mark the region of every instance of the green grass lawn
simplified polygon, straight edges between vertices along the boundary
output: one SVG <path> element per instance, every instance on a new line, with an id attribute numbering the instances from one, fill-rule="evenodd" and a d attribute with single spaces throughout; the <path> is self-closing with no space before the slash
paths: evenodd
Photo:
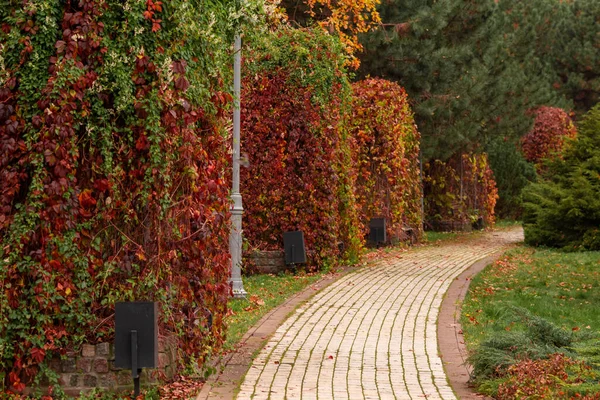
<path id="1" fill-rule="evenodd" d="M 225 349 L 232 350 L 241 339 L 243 335 L 269 311 L 282 303 L 294 294 L 319 280 L 325 273 L 306 273 L 300 272 L 295 275 L 290 273 L 276 275 L 266 274 L 247 276 L 243 277 L 243 285 L 248 294 L 246 299 L 231 299 L 228 304 L 230 312 L 226 319 L 228 327 Z"/>
<path id="2" fill-rule="evenodd" d="M 505 329 L 510 327 L 501 325 L 500 317 L 507 306 L 515 306 L 525 308 L 564 329 L 577 331 L 584 329 L 600 331 L 600 252 L 564 253 L 553 250 L 519 247 L 510 251 L 506 255 L 473 279 L 467 298 L 463 306 L 463 313 L 467 337 L 470 344 L 475 344 L 492 329 Z"/>
<path id="3" fill-rule="evenodd" d="M 561 351 L 574 359 L 585 359 L 590 366 L 600 367 L 600 252 L 566 253 L 549 249 L 537 249 L 521 246 L 508 252 L 494 264 L 488 267 L 473 279 L 462 309 L 461 321 L 466 344 L 475 360 L 501 364 L 509 359 L 520 361 L 529 358 L 533 359 Z M 497 373 L 478 382 L 484 390 L 490 389 L 492 395 L 498 386 L 488 382 L 500 377 Z M 571 385 L 565 393 L 572 393 L 576 385 Z M 561 398 L 556 391 L 551 398 Z M 600 385 L 592 389 L 600 391 Z M 504 377 L 495 383 L 501 383 Z"/>

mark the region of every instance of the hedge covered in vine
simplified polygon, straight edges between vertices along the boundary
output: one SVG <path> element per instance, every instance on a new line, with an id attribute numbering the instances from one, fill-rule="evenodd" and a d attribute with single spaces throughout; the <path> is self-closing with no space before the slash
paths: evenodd
<path id="1" fill-rule="evenodd" d="M 380 79 L 366 79 L 353 84 L 352 114 L 348 122 L 353 151 L 353 166 L 356 170 L 355 195 L 363 236 L 369 232 L 368 226 L 370 218 L 383 217 L 387 222 L 388 237 L 397 238 L 402 236 L 402 228 L 412 228 L 419 236 L 422 229 L 422 215 L 421 202 L 422 192 L 419 165 L 419 144 L 420 136 L 416 128 L 406 92 L 396 83 Z"/>
<path id="2" fill-rule="evenodd" d="M 254 42 L 245 62 L 242 95 L 242 151 L 246 153 L 249 165 L 243 169 L 241 175 L 245 214 L 244 234 L 251 248 L 265 250 L 278 250 L 283 248 L 282 236 L 285 231 L 303 230 L 309 258 L 309 265 L 313 267 L 332 265 L 341 258 L 356 255 L 360 245 L 354 233 L 356 221 L 350 177 L 345 168 L 350 154 L 342 124 L 350 99 L 350 87 L 344 67 L 345 58 L 339 41 L 318 29 L 281 29 L 260 41 Z"/>
<path id="3" fill-rule="evenodd" d="M 229 207 L 225 168 L 229 165 L 223 117 L 231 97 L 221 88 L 230 86 L 222 78 L 231 63 L 228 51 L 237 12 L 230 3 L 144 0 L 27 1 L 6 3 L 0 10 L 0 324 L 0 388 L 18 391 L 30 380 L 38 382 L 50 357 L 62 354 L 84 342 L 110 341 L 115 301 L 152 300 L 161 302 L 160 330 L 178 335 L 181 355 L 186 362 L 200 361 L 223 342 L 223 320 L 229 295 L 228 217 Z"/>
<path id="4" fill-rule="evenodd" d="M 435 228 L 439 226 L 452 226 L 480 222 L 486 225 L 493 225 L 495 218 L 494 208 L 498 197 L 497 190 L 492 171 L 485 153 L 479 154 L 464 154 L 455 156 L 446 162 L 436 160 L 425 163 L 424 168 L 424 197 L 425 217 L 430 225 Z"/>
<path id="5" fill-rule="evenodd" d="M 557 156 L 564 147 L 565 140 L 576 136 L 577 132 L 576 128 L 569 114 L 562 109 L 554 107 L 540 107 L 535 112 L 535 118 L 534 125 L 531 131 L 522 138 L 522 147 L 524 155 L 527 161 L 534 163 L 539 173 L 542 169 L 544 160 Z"/>

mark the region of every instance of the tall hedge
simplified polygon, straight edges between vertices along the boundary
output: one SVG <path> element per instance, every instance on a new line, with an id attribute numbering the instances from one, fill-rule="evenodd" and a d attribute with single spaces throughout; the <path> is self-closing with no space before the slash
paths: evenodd
<path id="1" fill-rule="evenodd" d="M 349 178 L 344 169 L 344 156 L 349 154 L 342 126 L 343 117 L 350 100 L 350 88 L 343 65 L 345 61 L 340 43 L 334 38 L 318 29 L 282 29 L 255 43 L 245 63 L 242 99 L 242 151 L 247 154 L 249 165 L 241 174 L 245 213 L 244 232 L 250 247 L 260 249 L 281 249 L 283 231 L 303 230 L 309 258 L 309 265 L 316 267 L 334 263 L 341 256 L 357 253 L 359 244 L 354 238 L 355 215 Z"/>
<path id="2" fill-rule="evenodd" d="M 495 221 L 495 206 L 498 196 L 494 177 L 485 153 L 456 155 L 446 162 L 439 160 L 430 161 L 424 165 L 424 189 L 425 217 L 430 227 L 443 229 L 452 228 L 479 222 L 485 225 L 492 225 Z"/>
<path id="3" fill-rule="evenodd" d="M 388 237 L 397 238 L 402 236 L 402 228 L 412 228 L 418 237 L 422 230 L 422 212 L 421 205 L 422 189 L 419 165 L 419 142 L 420 136 L 416 128 L 406 92 L 396 83 L 380 79 L 366 79 L 353 84 L 352 114 L 348 124 L 354 152 L 353 164 L 356 171 L 355 194 L 363 235 L 367 233 L 369 220 L 376 217 L 384 217 L 387 222 Z"/>
<path id="4" fill-rule="evenodd" d="M 31 379 L 39 383 L 49 358 L 77 348 L 81 342 L 111 341 L 115 301 L 152 300 L 161 303 L 160 334 L 174 333 L 178 336 L 180 353 L 186 361 L 201 360 L 223 342 L 223 319 L 230 290 L 228 284 L 228 185 L 224 171 L 229 162 L 224 141 L 224 113 L 231 98 L 222 88 L 230 86 L 221 80 L 230 63 L 231 26 L 234 10 L 217 2 L 88 0 L 72 1 L 6 2 L 0 9 L 0 357 L 0 387 L 18 391 Z"/>
<path id="5" fill-rule="evenodd" d="M 564 248 L 568 250 L 577 250 L 581 249 L 600 250 L 600 105 L 597 105 L 586 114 L 579 127 L 576 139 L 569 141 L 562 152 L 561 157 L 549 163 L 540 181 L 526 188 L 523 195 L 525 208 L 523 219 L 526 243 L 533 245 L 541 245 Z"/>

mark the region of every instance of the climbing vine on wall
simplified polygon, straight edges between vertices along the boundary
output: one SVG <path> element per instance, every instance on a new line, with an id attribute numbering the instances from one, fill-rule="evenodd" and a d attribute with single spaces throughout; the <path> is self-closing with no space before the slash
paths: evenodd
<path id="1" fill-rule="evenodd" d="M 317 29 L 281 29 L 262 41 L 254 43 L 245 65 L 242 98 L 242 151 L 247 153 L 249 167 L 242 170 L 242 189 L 245 211 L 244 231 L 250 247 L 261 249 L 282 249 L 282 234 L 286 231 L 303 230 L 311 264 L 315 268 L 334 263 L 342 256 L 358 252 L 351 232 L 355 225 L 352 196 L 342 160 L 347 151 L 341 125 L 342 119 L 350 97 L 350 88 L 343 65 L 344 59 L 339 41 Z M 340 243 L 345 243 L 344 250 L 340 251 Z"/>
<path id="2" fill-rule="evenodd" d="M 0 388 L 19 392 L 28 382 L 38 383 L 48 359 L 75 348 L 83 342 L 110 341 L 112 333 L 112 319 L 115 301 L 150 300 L 161 302 L 160 329 L 177 334 L 182 360 L 200 362 L 223 342 L 224 326 L 222 322 L 230 289 L 228 285 L 229 257 L 227 247 L 229 200 L 225 169 L 230 162 L 226 144 L 224 117 L 232 97 L 223 89 L 230 85 L 222 80 L 231 63 L 228 51 L 233 25 L 243 12 L 230 4 L 148 0 L 114 1 L 110 0 L 46 1 L 28 0 L 6 4 L 0 10 L 0 334 Z"/>
<path id="3" fill-rule="evenodd" d="M 454 156 L 446 162 L 435 160 L 425 163 L 424 168 L 425 217 L 433 228 L 451 229 L 458 228 L 465 224 L 475 223 L 479 220 L 485 225 L 491 225 L 495 222 L 494 209 L 498 196 L 492 170 L 489 166 L 486 153 L 480 154 L 466 154 Z"/>
<path id="4" fill-rule="evenodd" d="M 353 84 L 353 92 L 352 115 L 349 122 L 349 128 L 354 154 L 353 164 L 357 171 L 355 194 L 360 216 L 363 236 L 368 232 L 368 223 L 371 218 L 386 217 L 388 236 L 397 238 L 402 236 L 402 228 L 412 228 L 415 232 L 420 233 L 422 220 L 421 199 L 422 193 L 419 166 L 419 135 L 409 106 L 406 92 L 396 83 L 380 79 L 367 79 Z"/>

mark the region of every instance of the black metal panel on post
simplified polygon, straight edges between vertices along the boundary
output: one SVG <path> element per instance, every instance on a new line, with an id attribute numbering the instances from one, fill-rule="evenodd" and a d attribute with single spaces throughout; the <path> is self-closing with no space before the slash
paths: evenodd
<path id="1" fill-rule="evenodd" d="M 133 365 L 132 360 L 132 332 L 137 331 L 137 341 L 138 351 L 137 368 L 156 368 L 158 364 L 158 306 L 156 302 L 120 302 L 115 304 L 115 368 L 131 369 Z"/>
<path id="2" fill-rule="evenodd" d="M 158 306 L 156 302 L 120 302 L 115 304 L 115 368 L 131 369 L 134 383 L 134 396 L 138 397 L 140 389 L 139 381 L 142 368 L 156 368 L 158 364 Z"/>
<path id="3" fill-rule="evenodd" d="M 284 232 L 283 235 L 285 258 L 285 264 L 297 264 L 306 263 L 306 257 L 305 244 L 303 235 L 303 231 L 294 231 L 290 232 Z"/>
<path id="4" fill-rule="evenodd" d="M 385 218 L 372 218 L 369 223 L 369 234 L 368 241 L 374 244 L 385 243 L 387 242 L 386 229 L 386 223 Z"/>

